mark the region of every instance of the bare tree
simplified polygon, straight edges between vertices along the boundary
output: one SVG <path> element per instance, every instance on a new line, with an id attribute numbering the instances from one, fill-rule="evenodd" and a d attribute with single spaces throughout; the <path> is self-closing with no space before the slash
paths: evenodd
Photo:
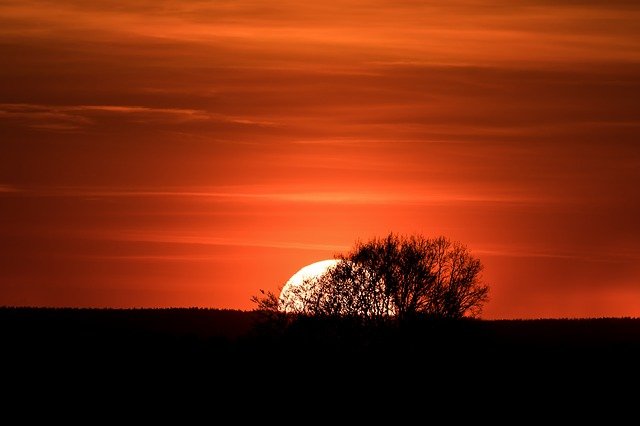
<path id="1" fill-rule="evenodd" d="M 391 234 L 386 237 L 358 243 L 353 250 L 337 258 L 341 261 L 322 276 L 307 280 L 302 285 L 291 288 L 286 296 L 278 298 L 270 292 L 263 298 L 253 298 L 259 309 L 275 309 L 295 314 L 320 317 L 353 317 L 372 323 L 396 319 L 402 320 L 420 315 L 438 318 L 459 318 L 480 315 L 483 304 L 488 300 L 489 287 L 481 280 L 482 265 L 479 260 L 473 257 L 466 246 L 443 237 L 429 239 L 419 235 L 401 236 Z"/>

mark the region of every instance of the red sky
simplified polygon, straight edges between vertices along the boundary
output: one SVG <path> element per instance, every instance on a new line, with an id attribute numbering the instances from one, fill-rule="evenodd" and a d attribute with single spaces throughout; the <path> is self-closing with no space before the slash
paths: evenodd
<path id="1" fill-rule="evenodd" d="M 348 249 L 356 240 L 394 232 L 445 236 L 464 242 L 485 264 L 484 276 L 492 288 L 484 318 L 515 318 L 640 315 L 640 6 L 631 1 L 333 1 L 319 2 L 239 0 L 145 1 L 4 0 L 0 8 L 0 305 L 123 307 L 192 306 L 251 309 L 249 298 L 261 288 L 275 290 L 302 266 Z"/>

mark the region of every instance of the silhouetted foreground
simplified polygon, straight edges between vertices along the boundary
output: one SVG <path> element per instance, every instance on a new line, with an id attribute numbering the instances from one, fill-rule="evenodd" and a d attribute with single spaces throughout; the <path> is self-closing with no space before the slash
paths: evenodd
<path id="1" fill-rule="evenodd" d="M 586 351 L 593 351 L 622 356 L 640 353 L 640 319 L 510 320 L 489 321 L 485 320 L 424 320 L 383 327 L 362 327 L 345 320 L 325 320 L 309 318 L 297 321 L 280 330 L 277 325 L 260 323 L 258 313 L 230 310 L 200 309 L 63 309 L 38 308 L 0 308 L 0 332 L 5 354 L 25 354 L 35 349 L 40 354 L 64 354 L 77 350 L 90 352 L 98 350 L 125 355 L 135 355 L 160 350 L 176 354 L 183 353 L 209 355 L 209 352 L 224 348 L 237 354 L 262 349 L 296 351 L 315 350 L 345 352 L 367 352 L 373 350 L 385 352 L 429 351 L 434 354 L 465 349 L 473 352 L 532 351 L 549 355 L 568 354 Z"/>
<path id="2" fill-rule="evenodd" d="M 640 319 L 601 319 L 513 321 L 457 320 L 443 321 L 424 320 L 379 327 L 362 327 L 344 320 L 336 321 L 312 319 L 299 320 L 283 328 L 274 323 L 259 323 L 259 313 L 222 310 L 188 309 L 138 309 L 130 310 L 1 308 L 0 313 L 0 336 L 4 364 L 12 374 L 66 380 L 73 376 L 89 381 L 127 377 L 140 379 L 188 377 L 192 380 L 259 384 L 263 386 L 299 386 L 335 378 L 391 388 L 407 380 L 430 384 L 440 389 L 445 387 L 460 388 L 502 380 L 511 385 L 536 380 L 572 378 L 570 382 L 621 377 L 637 372 L 637 361 L 640 355 Z"/>
<path id="3" fill-rule="evenodd" d="M 451 321 L 421 321 L 377 327 L 364 327 L 344 321 L 306 319 L 286 324 L 257 322 L 262 316 L 256 312 L 190 309 L 109 310 L 0 308 L 0 356 L 5 397 L 3 407 L 24 416 L 29 414 L 21 406 L 44 415 L 105 417 L 130 418 L 132 410 L 143 418 L 175 409 L 181 418 L 194 412 L 213 421 L 228 416 L 244 420 L 299 419 L 307 415 L 323 424 L 332 424 L 335 418 L 408 425 L 418 413 L 445 413 L 459 419 L 474 419 L 481 413 L 493 419 L 506 418 L 515 410 L 531 420 L 562 419 L 557 412 L 564 412 L 566 421 L 575 419 L 575 413 L 592 413 L 594 408 L 606 411 L 607 420 L 621 412 L 619 407 L 635 407 L 628 384 L 636 381 L 640 351 L 640 320 L 630 319 L 512 321 L 455 320 Z M 606 409 L 607 399 L 616 410 Z"/>

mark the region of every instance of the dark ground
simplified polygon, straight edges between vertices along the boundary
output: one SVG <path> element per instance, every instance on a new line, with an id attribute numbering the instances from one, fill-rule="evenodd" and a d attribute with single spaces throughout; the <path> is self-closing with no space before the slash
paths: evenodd
<path id="1" fill-rule="evenodd" d="M 490 399 L 493 391 L 514 398 L 525 390 L 544 388 L 539 396 L 557 401 L 570 395 L 584 397 L 603 390 L 612 395 L 629 385 L 635 386 L 640 364 L 640 319 L 525 320 L 489 321 L 419 321 L 399 327 L 364 329 L 344 322 L 302 321 L 285 330 L 260 324 L 258 313 L 227 310 L 186 309 L 139 309 L 129 310 L 0 308 L 0 334 L 4 384 L 13 383 L 14 387 L 28 383 L 48 392 L 61 383 L 80 389 L 95 390 L 97 383 L 101 392 L 114 386 L 129 395 L 169 392 L 197 387 L 234 390 L 211 398 L 300 398 L 302 394 L 330 388 L 333 400 L 341 400 L 365 392 L 410 398 L 420 395 L 473 395 Z"/>
<path id="2" fill-rule="evenodd" d="M 260 323 L 261 317 L 255 312 L 206 309 L 72 309 L 0 308 L 0 335 L 4 356 L 19 359 L 32 358 L 77 358 L 78 362 L 94 359 L 108 359 L 118 361 L 141 359 L 163 361 L 189 359 L 191 364 L 226 360 L 231 362 L 271 360 L 283 362 L 289 358 L 312 357 L 327 362 L 335 357 L 352 358 L 361 362 L 399 359 L 447 359 L 460 357 L 507 364 L 525 358 L 539 361 L 570 360 L 574 363 L 612 359 L 619 363 L 640 359 L 640 319 L 616 318 L 599 319 L 491 320 L 439 321 L 424 320 L 398 326 L 365 329 L 346 322 L 309 320 L 294 324 L 285 329 Z"/>

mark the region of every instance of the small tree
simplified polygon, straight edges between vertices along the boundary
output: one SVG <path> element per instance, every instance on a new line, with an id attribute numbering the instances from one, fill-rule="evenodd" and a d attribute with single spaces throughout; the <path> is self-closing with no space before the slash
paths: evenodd
<path id="1" fill-rule="evenodd" d="M 383 238 L 376 238 L 364 243 L 358 243 L 351 252 L 337 257 L 341 261 L 322 276 L 307 280 L 302 285 L 289 289 L 289 293 L 278 298 L 270 292 L 263 298 L 253 298 L 260 309 L 270 309 L 317 317 L 347 317 L 358 318 L 370 323 L 397 319 L 402 320 L 420 315 L 438 318 L 459 318 L 480 315 L 483 304 L 488 300 L 489 287 L 481 280 L 482 265 L 479 260 L 473 257 L 465 246 L 443 237 L 430 239 L 417 235 L 407 237 L 391 234 Z"/>

